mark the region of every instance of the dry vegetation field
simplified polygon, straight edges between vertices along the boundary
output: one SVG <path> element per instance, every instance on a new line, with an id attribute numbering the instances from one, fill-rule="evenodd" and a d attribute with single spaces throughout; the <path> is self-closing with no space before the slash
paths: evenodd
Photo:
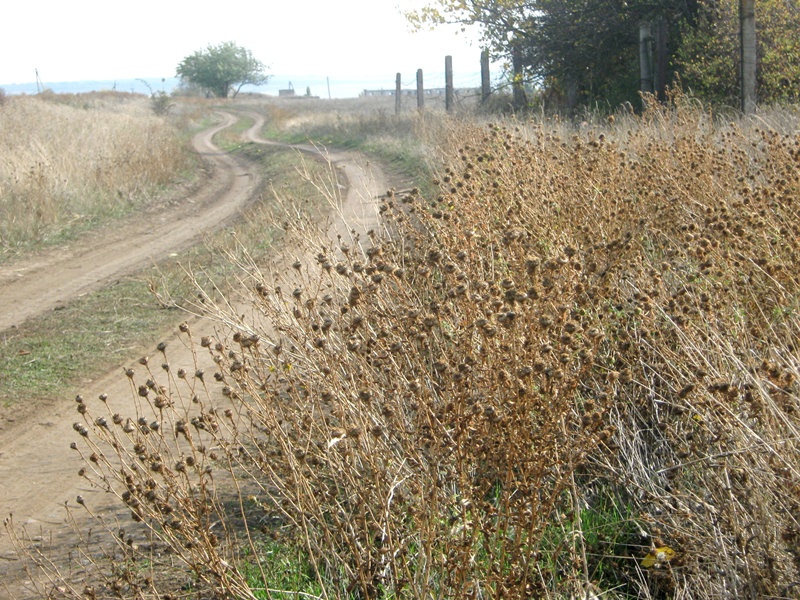
<path id="1" fill-rule="evenodd" d="M 554 119 L 483 120 L 459 118 L 408 119 L 437 174 L 431 185 L 390 193 L 380 202 L 381 222 L 368 236 L 328 242 L 310 220 L 296 219 L 286 233 L 291 251 L 284 270 L 271 271 L 239 251 L 239 294 L 248 297 L 248 317 L 218 301 L 215 315 L 231 328 L 217 338 L 185 339 L 217 364 L 214 374 L 169 364 L 169 347 L 129 371 L 136 414 L 104 414 L 102 402 L 79 400 L 76 445 L 87 457 L 86 477 L 112 487 L 138 520 L 193 568 L 197 583 L 238 598 L 562 598 L 788 598 L 800 595 L 800 273 L 799 269 L 800 118 L 787 110 L 745 118 L 717 118 L 678 94 L 669 106 L 571 125 Z M 125 596 L 151 593 L 153 582 L 119 567 L 99 589 Z M 372 114 L 355 118 L 380 130 L 392 117 Z M 134 556 L 122 530 L 119 556 Z"/>
<path id="2" fill-rule="evenodd" d="M 118 217 L 150 200 L 157 190 L 175 180 L 175 175 L 187 169 L 189 158 L 175 126 L 166 119 L 152 114 L 147 98 L 137 95 L 111 92 L 76 95 L 7 96 L 0 109 L 0 259 L 32 244 L 51 243 L 113 217 Z"/>

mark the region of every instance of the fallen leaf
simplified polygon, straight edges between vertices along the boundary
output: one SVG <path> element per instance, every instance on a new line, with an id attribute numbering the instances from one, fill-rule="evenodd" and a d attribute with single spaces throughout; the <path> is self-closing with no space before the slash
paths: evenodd
<path id="1" fill-rule="evenodd" d="M 671 548 L 667 546 L 663 546 L 655 549 L 646 555 L 641 564 L 645 568 L 649 568 L 662 563 L 667 562 L 673 558 L 676 552 Z"/>

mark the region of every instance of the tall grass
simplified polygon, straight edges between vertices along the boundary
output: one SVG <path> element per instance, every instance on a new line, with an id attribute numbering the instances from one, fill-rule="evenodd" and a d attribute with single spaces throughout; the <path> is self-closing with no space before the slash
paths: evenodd
<path id="1" fill-rule="evenodd" d="M 669 107 L 651 105 L 642 117 L 625 115 L 576 127 L 548 119 L 476 124 L 444 120 L 434 133 L 442 161 L 435 195 L 389 193 L 381 205 L 382 222 L 367 236 L 329 240 L 301 218 L 289 227 L 291 255 L 269 268 L 238 255 L 247 310 L 208 303 L 209 311 L 227 327 L 217 338 L 186 339 L 214 363 L 213 374 L 192 364 L 178 371 L 160 346 L 161 373 L 147 359 L 129 373 L 138 409 L 130 420 L 79 400 L 76 427 L 93 476 L 113 487 L 135 516 L 194 568 L 199 579 L 221 592 L 250 598 L 273 588 L 269 569 L 259 569 L 260 532 L 300 551 L 310 566 L 304 572 L 316 597 L 390 598 L 663 597 L 706 598 L 795 596 L 800 573 L 800 422 L 800 338 L 797 201 L 800 194 L 800 144 L 795 117 L 789 114 L 719 121 L 677 94 Z M 238 529 L 213 486 L 225 471 L 232 477 Z"/>
<path id="2" fill-rule="evenodd" d="M 148 201 L 160 188 L 173 181 L 188 165 L 189 157 L 175 128 L 166 120 L 149 114 L 147 100 L 139 96 L 98 94 L 75 97 L 62 97 L 58 95 L 8 97 L 0 110 L 0 244 L 4 253 L 32 244 L 46 242 L 109 216 L 117 216 Z"/>

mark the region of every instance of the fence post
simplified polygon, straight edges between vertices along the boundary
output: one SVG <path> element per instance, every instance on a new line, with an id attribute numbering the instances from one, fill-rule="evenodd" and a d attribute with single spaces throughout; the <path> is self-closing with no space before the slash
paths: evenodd
<path id="1" fill-rule="evenodd" d="M 398 72 L 396 75 L 395 103 L 396 115 L 399 115 L 401 111 L 401 73 Z"/>
<path id="2" fill-rule="evenodd" d="M 756 33 L 755 10 L 755 0 L 740 0 L 739 7 L 740 29 L 741 71 L 741 110 L 746 114 L 754 112 L 756 105 Z"/>
<path id="3" fill-rule="evenodd" d="M 424 107 L 424 94 L 423 77 L 423 73 L 422 69 L 417 69 L 417 105 L 419 110 L 422 110 Z"/>
<path id="4" fill-rule="evenodd" d="M 489 58 L 489 52 L 485 50 L 481 52 L 481 58 L 480 62 L 481 66 L 481 100 L 484 105 L 488 100 L 491 92 L 490 87 Z"/>
<path id="5" fill-rule="evenodd" d="M 639 45 L 640 67 L 640 91 L 644 93 L 653 93 L 652 65 L 651 34 L 650 23 L 643 21 L 639 25 Z"/>
<path id="6" fill-rule="evenodd" d="M 453 68 L 452 61 L 452 56 L 449 55 L 445 57 L 445 89 L 446 111 L 451 112 L 454 106 Z"/>
<path id="7" fill-rule="evenodd" d="M 512 52 L 513 88 L 513 102 L 515 107 L 519 109 L 524 108 L 527 104 L 527 100 L 524 88 L 524 78 L 521 52 L 515 47 Z"/>
<path id="8" fill-rule="evenodd" d="M 667 44 L 668 30 L 666 21 L 664 17 L 659 17 L 656 22 L 656 56 L 655 79 L 655 92 L 660 102 L 666 102 L 667 72 L 667 65 L 668 61 L 667 50 Z"/>

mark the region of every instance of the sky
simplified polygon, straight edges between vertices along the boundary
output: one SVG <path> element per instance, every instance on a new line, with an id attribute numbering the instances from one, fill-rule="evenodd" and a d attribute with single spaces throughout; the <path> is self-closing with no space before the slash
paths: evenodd
<path id="1" fill-rule="evenodd" d="M 401 11 L 427 4 L 424 0 L 406 0 L 398 7 L 398 0 L 272 0 L 206 3 L 183 0 L 30 0 L 5 3 L 0 29 L 0 85 L 35 82 L 36 70 L 44 84 L 59 82 L 173 77 L 180 59 L 211 44 L 232 41 L 247 48 L 268 67 L 275 89 L 292 85 L 303 94 L 308 81 L 338 83 L 346 80 L 370 83 L 369 87 L 393 89 L 398 71 L 404 86 L 413 87 L 417 69 L 423 69 L 426 87 L 444 87 L 444 56 L 453 56 L 455 87 L 479 86 L 480 58 L 479 31 L 448 26 L 438 27 L 433 31 L 412 32 Z M 314 94 L 327 95 L 327 90 L 311 89 Z"/>

